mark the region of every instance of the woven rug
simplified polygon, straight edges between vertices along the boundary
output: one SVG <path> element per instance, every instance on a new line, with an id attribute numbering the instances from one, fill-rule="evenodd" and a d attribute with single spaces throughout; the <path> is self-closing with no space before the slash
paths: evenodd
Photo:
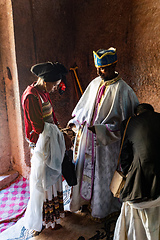
<path id="1" fill-rule="evenodd" d="M 20 239 L 29 239 L 37 235 L 37 232 L 33 231 L 29 231 L 24 228 L 23 217 L 28 203 L 29 197 L 29 180 L 26 179 L 22 177 L 18 177 L 11 185 L 0 191 L 0 238 L 1 240 Z M 67 184 L 66 180 L 63 180 L 63 192 L 64 210 L 69 210 L 71 187 Z"/>
<path id="2" fill-rule="evenodd" d="M 20 217 L 22 217 L 26 209 L 27 204 L 29 199 L 29 180 L 26 179 L 21 176 L 19 176 L 11 185 L 0 191 L 0 233 L 7 229 L 9 227 L 15 224 Z"/>

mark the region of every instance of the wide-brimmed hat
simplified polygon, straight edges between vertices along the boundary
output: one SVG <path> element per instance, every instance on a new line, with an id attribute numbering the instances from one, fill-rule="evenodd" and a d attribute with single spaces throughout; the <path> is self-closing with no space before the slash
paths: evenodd
<path id="1" fill-rule="evenodd" d="M 43 63 L 39 63 L 31 67 L 31 72 L 35 74 L 36 76 L 41 78 L 46 82 L 53 82 L 64 79 L 64 78 L 68 71 L 67 70 L 64 66 L 64 65 L 58 62 L 53 63 L 51 62 L 47 62 Z"/>

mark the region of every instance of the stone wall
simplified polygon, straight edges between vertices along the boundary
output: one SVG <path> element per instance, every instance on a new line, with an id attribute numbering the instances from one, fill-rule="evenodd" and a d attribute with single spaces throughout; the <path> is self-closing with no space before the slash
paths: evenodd
<path id="1" fill-rule="evenodd" d="M 24 154 L 24 148 L 23 144 L 24 140 L 22 130 L 22 123 L 21 110 L 19 88 L 17 70 L 15 51 L 14 31 L 13 26 L 12 6 L 10 1 L 1 0 L 0 5 L 0 44 L 1 42 L 0 51 L 0 89 L 1 93 L 0 98 L 1 98 L 0 105 L 0 117 L 1 115 L 0 127 L 0 175 L 12 169 L 12 167 L 17 170 L 22 174 L 27 175 L 30 169 L 27 169 L 26 165 L 24 161 L 25 157 Z"/>
<path id="2" fill-rule="evenodd" d="M 96 76 L 96 70 L 94 66 L 92 51 L 102 48 L 116 47 L 118 56 L 117 70 L 123 78 L 135 91 L 140 101 L 151 103 L 155 108 L 155 110 L 160 111 L 160 104 L 158 100 L 160 90 L 159 77 L 160 73 L 159 66 L 160 59 L 159 55 L 160 39 L 159 41 L 160 10 L 159 1 L 143 0 L 128 1 L 126 0 L 117 0 L 113 1 L 107 0 L 58 0 L 60 1 L 47 0 L 43 1 L 39 0 L 10 0 L 10 10 L 13 9 L 13 20 L 10 11 L 9 15 L 13 21 L 13 29 L 12 36 L 15 42 L 15 56 L 6 53 L 7 59 L 11 61 L 9 66 L 3 53 L 3 74 L 0 75 L 2 89 L 4 89 L 4 81 L 13 82 L 6 77 L 8 67 L 16 80 L 14 84 L 9 84 L 12 90 L 11 95 L 8 95 L 7 102 L 8 106 L 6 112 L 6 97 L 4 91 L 1 96 L 3 104 L 1 121 L 4 121 L 5 131 L 0 125 L 0 132 L 6 131 L 10 137 L 11 141 L 8 141 L 8 159 L 15 158 L 13 166 L 18 166 L 20 172 L 24 171 L 26 176 L 28 176 L 30 161 L 28 145 L 25 140 L 24 131 L 23 114 L 20 102 L 21 96 L 26 87 L 36 79 L 30 71 L 30 67 L 35 63 L 47 61 L 58 61 L 63 63 L 68 69 L 77 66 L 77 73 L 81 86 L 84 91 L 89 82 Z M 67 90 L 61 97 L 58 93 L 54 93 L 51 97 L 54 107 L 56 115 L 63 128 L 71 117 L 71 113 L 78 100 L 76 91 L 73 72 L 70 70 L 67 76 L 68 84 Z M 20 123 L 20 136 L 22 148 L 18 147 L 19 154 L 15 157 L 15 152 L 17 148 L 13 143 L 15 141 L 11 123 L 8 126 L 7 119 L 12 119 L 7 117 L 9 109 L 16 105 L 8 99 L 14 99 L 15 93 L 17 97 L 16 102 L 18 109 L 18 113 L 15 108 L 14 114 Z M 3 26 L 0 30 L 4 40 L 6 32 L 3 23 L 5 22 L 1 22 Z M 6 139 L 3 133 L 0 137 Z M 15 91 L 17 85 L 18 95 Z M 8 50 L 11 45 L 7 45 Z M 78 97 L 81 95 L 79 90 Z M 9 161 L 7 167 L 9 166 Z"/>
<path id="3" fill-rule="evenodd" d="M 23 92 L 27 86 L 37 79 L 30 71 L 31 66 L 39 62 L 51 61 L 53 62 L 58 61 L 64 64 L 69 69 L 70 65 L 73 61 L 72 52 L 74 48 L 74 39 L 73 35 L 74 29 L 74 22 L 72 16 L 73 11 L 71 6 L 72 1 L 58 1 L 46 0 L 45 2 L 40 0 L 24 0 L 23 2 L 20 0 L 12 1 L 14 29 L 16 50 L 16 57 L 18 73 L 20 97 L 21 98 Z M 74 100 L 73 87 L 70 88 L 71 74 L 69 71 L 68 76 L 68 88 L 65 94 L 61 96 L 57 93 L 54 93 L 51 97 L 56 115 L 62 127 L 64 127 L 71 115 L 71 112 L 74 106 Z M 27 142 L 24 140 L 25 159 L 26 165 L 29 166 L 30 164 L 29 150 Z M 24 131 L 24 123 L 23 125 L 23 133 Z M 22 112 L 22 119 L 23 117 L 23 110 Z"/>
<path id="4" fill-rule="evenodd" d="M 74 16 L 76 24 L 75 44 L 74 57 L 79 69 L 80 78 L 84 89 L 88 83 L 96 74 L 93 62 L 92 51 L 113 46 L 117 48 L 118 59 L 117 68 L 118 71 L 126 82 L 135 90 L 140 102 L 146 102 L 150 103 L 154 106 L 156 111 L 160 111 L 160 104 L 159 100 L 160 88 L 160 83 L 159 79 L 160 75 L 160 70 L 159 66 L 160 60 L 160 42 L 159 38 L 160 32 L 160 8 L 159 1 L 141 0 L 129 1 L 125 0 L 107 1 L 90 1 L 82 0 L 81 3 L 77 0 L 74 5 Z"/>

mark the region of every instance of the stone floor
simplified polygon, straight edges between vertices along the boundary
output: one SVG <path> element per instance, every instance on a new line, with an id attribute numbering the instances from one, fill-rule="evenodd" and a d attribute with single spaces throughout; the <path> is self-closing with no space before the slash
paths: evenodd
<path id="1" fill-rule="evenodd" d="M 89 213 L 85 213 L 77 212 L 78 213 L 73 213 L 65 218 L 61 221 L 62 228 L 58 230 L 45 229 L 37 236 L 31 239 L 40 240 L 79 240 L 96 240 L 101 239 L 108 240 L 112 240 L 116 221 L 119 214 L 118 212 L 110 215 L 104 222 L 99 223 L 92 220 Z"/>
<path id="2" fill-rule="evenodd" d="M 55 230 L 49 229 L 45 229 L 38 235 L 33 231 L 29 231 L 24 228 L 24 218 L 22 218 L 14 225 L 9 228 L 5 231 L 0 234 L 0 239 L 3 240 L 28 240 L 32 239 L 41 240 L 93 240 L 101 240 L 99 239 L 108 240 L 113 240 L 114 231 L 116 222 L 119 215 L 119 212 L 113 213 L 108 216 L 103 222 L 95 222 L 91 217 L 89 212 L 83 212 L 77 211 L 79 212 L 69 214 L 64 218 L 61 221 L 62 228 Z"/>
<path id="3" fill-rule="evenodd" d="M 43 230 L 39 235 L 31 239 L 51 240 L 76 240 L 81 236 L 83 236 L 85 240 L 87 240 L 95 235 L 96 235 L 96 231 L 101 231 L 104 225 L 104 223 L 99 223 L 92 221 L 89 215 L 84 213 L 79 212 L 77 213 L 73 213 L 70 215 L 64 218 L 61 222 L 62 228 L 58 230 L 54 230 L 48 229 Z"/>

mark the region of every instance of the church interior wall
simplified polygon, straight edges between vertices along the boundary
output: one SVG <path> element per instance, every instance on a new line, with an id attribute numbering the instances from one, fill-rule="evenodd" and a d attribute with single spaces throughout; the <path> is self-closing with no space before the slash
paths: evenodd
<path id="1" fill-rule="evenodd" d="M 37 79 L 30 71 L 32 65 L 39 62 L 51 61 L 53 62 L 58 61 L 64 64 L 69 71 L 67 77 L 67 91 L 61 96 L 56 92 L 51 97 L 56 115 L 63 128 L 71 117 L 72 111 L 78 100 L 81 95 L 77 85 L 78 93 L 78 98 L 75 87 L 75 77 L 71 68 L 78 67 L 76 70 L 83 92 L 90 81 L 97 76 L 93 60 L 93 50 L 96 51 L 101 48 L 108 48 L 112 46 L 116 48 L 118 56 L 117 70 L 125 81 L 133 88 L 137 95 L 140 102 L 147 102 L 153 105 L 156 111 L 160 111 L 160 104 L 159 100 L 160 86 L 159 80 L 160 72 L 159 66 L 160 60 L 159 54 L 160 44 L 159 36 L 160 30 L 160 8 L 158 0 L 145 0 L 137 1 L 117 0 L 113 1 L 107 0 L 83 0 L 79 1 L 69 0 L 63 0 L 59 1 L 47 0 L 43 1 L 39 0 L 8 0 L 10 1 L 1 0 L 0 7 L 0 37 L 1 41 L 0 52 L 0 61 L 1 65 L 0 78 L 1 93 L 0 110 L 1 121 L 0 126 L 0 156 L 1 172 L 4 172 L 12 167 L 19 171 L 23 176 L 28 177 L 30 169 L 30 157 L 28 145 L 25 139 L 24 130 L 23 113 L 20 101 L 23 92 L 27 86 Z M 8 74 L 11 74 L 12 80 L 10 79 Z"/>

